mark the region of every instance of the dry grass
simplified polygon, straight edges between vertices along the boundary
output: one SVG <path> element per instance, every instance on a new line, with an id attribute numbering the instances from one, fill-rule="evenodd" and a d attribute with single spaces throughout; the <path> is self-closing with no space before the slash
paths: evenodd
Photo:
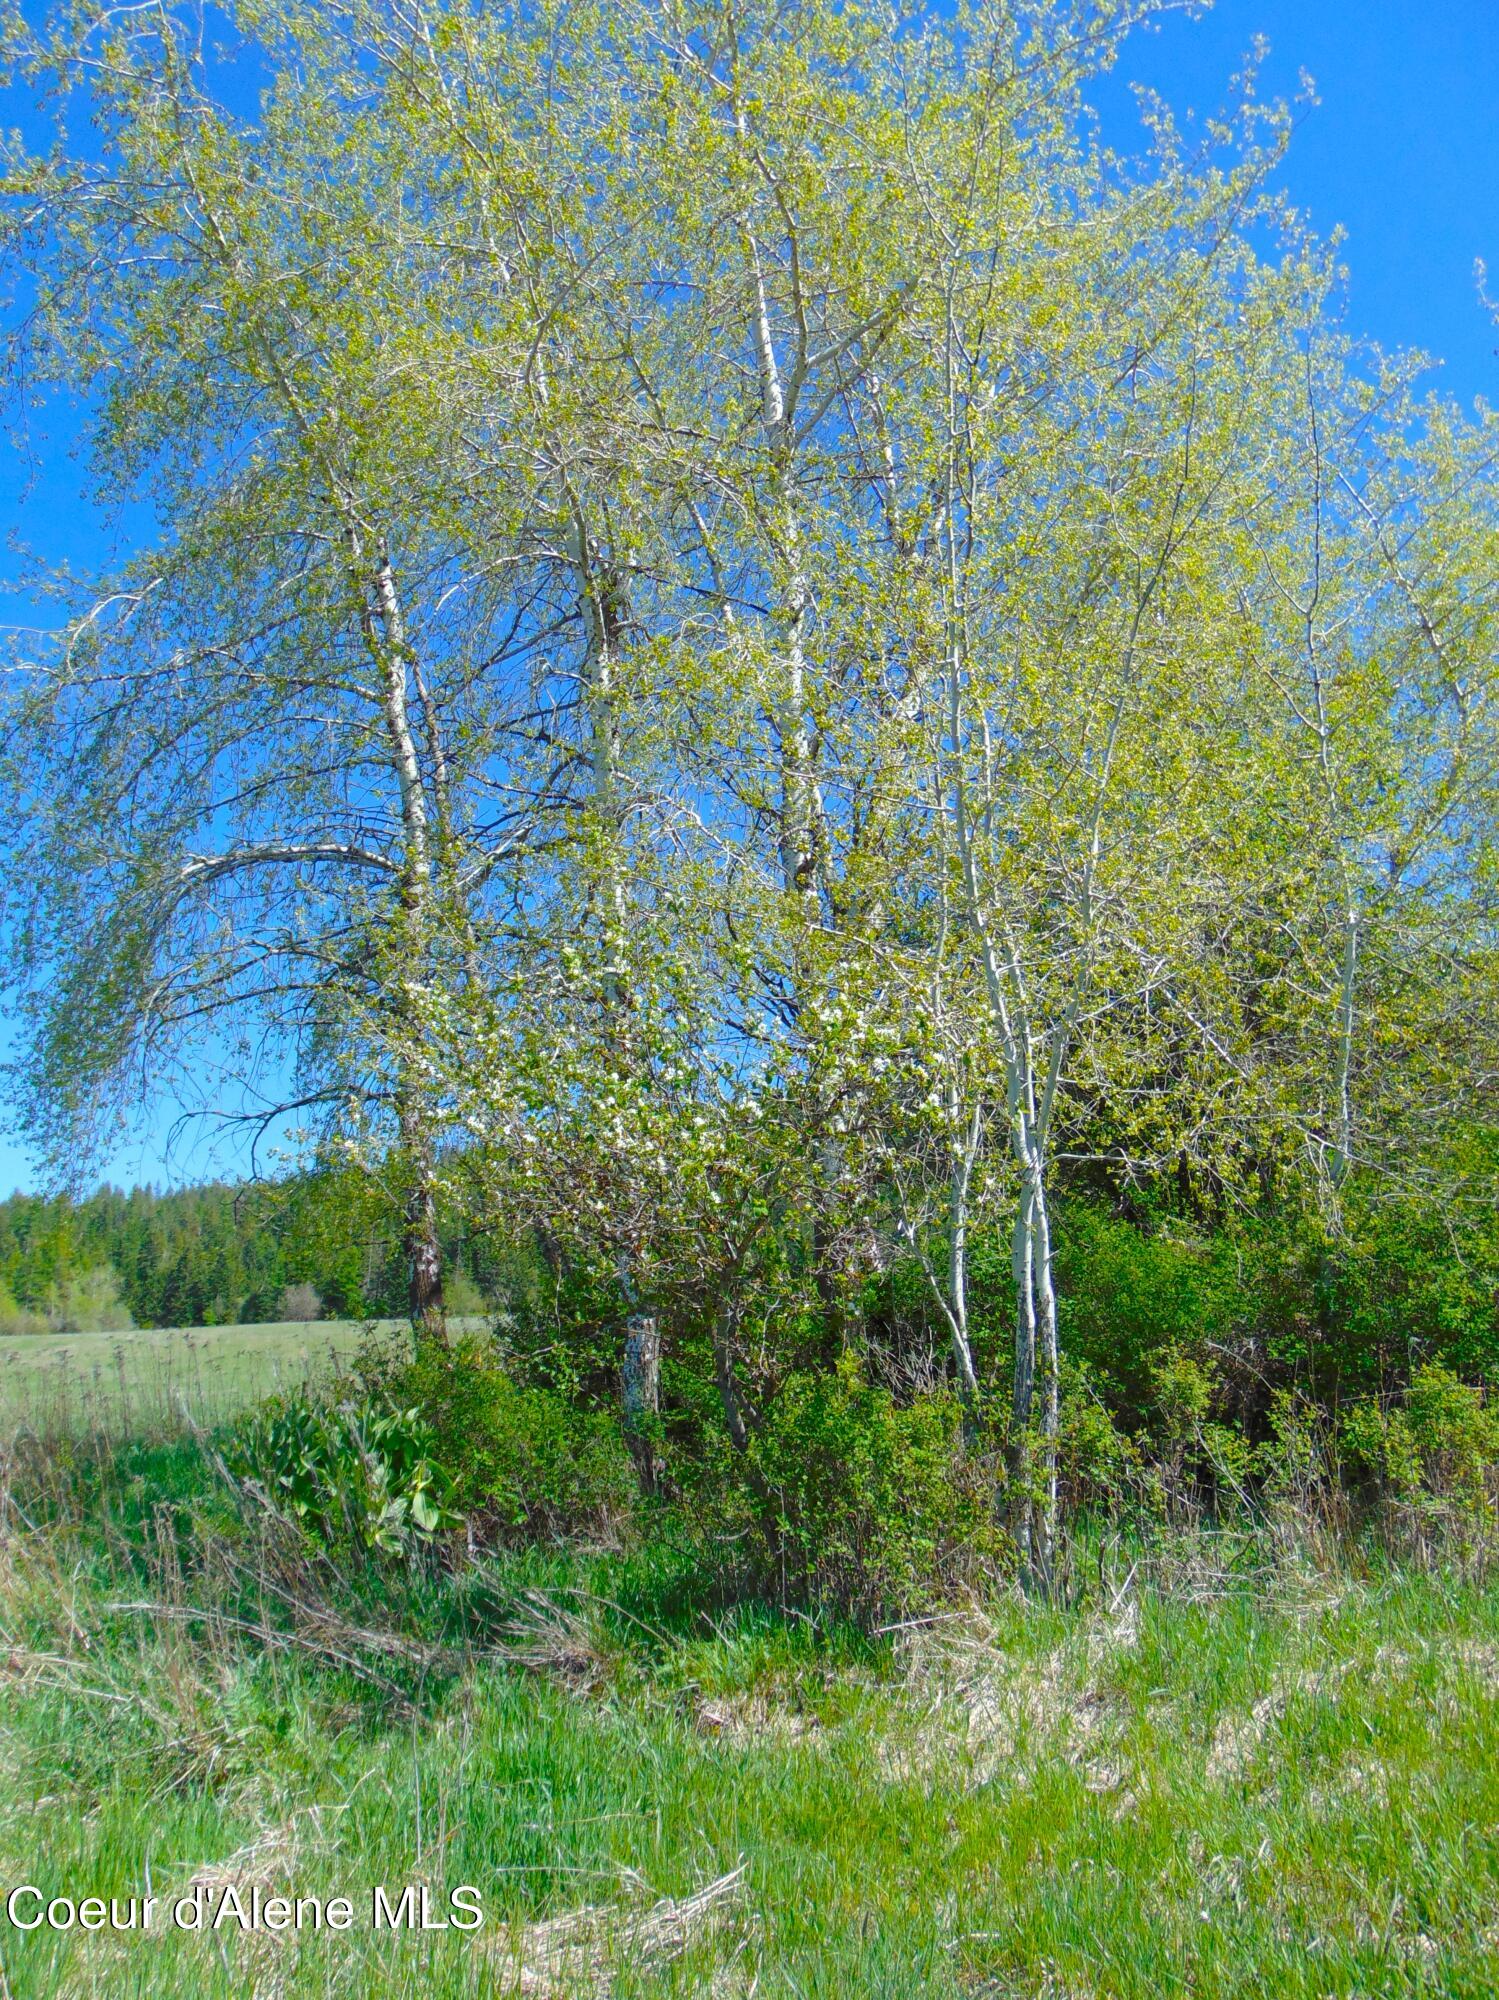
<path id="1" fill-rule="evenodd" d="M 776 1699 L 761 1690 L 698 1699 L 693 1714 L 694 1726 L 703 1735 L 715 1741 L 738 1744 L 772 1741 L 779 1743 L 816 1743 L 824 1733 L 819 1717 Z"/>
<path id="2" fill-rule="evenodd" d="M 204 1863 L 191 1870 L 182 1893 L 214 1898 L 230 1888 L 243 1893 L 255 1888 L 274 1893 L 292 1883 L 297 1864 L 322 1843 L 321 1815 L 318 1807 L 310 1807 L 264 1830 L 221 1861 Z"/>
<path id="3" fill-rule="evenodd" d="M 545 1675 L 578 1692 L 587 1693 L 599 1687 L 609 1675 L 610 1657 L 596 1625 L 585 1612 L 558 1603 L 555 1598 L 536 1588 L 522 1594 L 518 1607 L 502 1629 L 504 1637 L 491 1648 L 493 1658 Z"/>
<path id="4" fill-rule="evenodd" d="M 612 1971 L 624 1962 L 637 1969 L 655 1969 L 669 1963 L 726 1923 L 743 1897 L 744 1864 L 685 1898 L 660 1898 L 641 1912 L 608 1905 L 588 1905 L 536 1924 L 502 1929 L 488 1947 L 498 1961 L 498 1986 L 501 1993 L 537 1996 L 542 2000 L 604 2000 L 613 1987 Z"/>
<path id="5" fill-rule="evenodd" d="M 1123 1769 L 1111 1754 L 1116 1731 L 1110 1696 L 1101 1682 L 1110 1663 L 1137 1643 L 1138 1613 L 1133 1601 L 1115 1613 L 1086 1622 L 1068 1641 L 1041 1655 L 1006 1647 L 992 1618 L 976 1605 L 962 1618 L 915 1628 L 902 1638 L 905 1701 L 915 1717 L 914 1727 L 884 1737 L 877 1752 L 882 1773 L 894 1782 L 954 1775 L 969 1789 L 992 1783 L 1002 1775 L 1022 1785 L 1037 1758 L 1061 1759 L 1082 1769 L 1090 1790 L 1115 1791 L 1124 1781 Z"/>

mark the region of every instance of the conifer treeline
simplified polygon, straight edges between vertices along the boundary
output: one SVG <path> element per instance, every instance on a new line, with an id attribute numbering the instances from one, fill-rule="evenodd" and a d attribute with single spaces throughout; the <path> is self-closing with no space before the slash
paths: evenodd
<path id="1" fill-rule="evenodd" d="M 62 1322 L 101 1310 L 99 1273 L 113 1273 L 114 1287 L 103 1284 L 104 1317 L 116 1300 L 136 1325 L 169 1327 L 282 1318 L 289 1291 L 311 1287 L 322 1315 L 341 1318 L 400 1313 L 405 1302 L 398 1222 L 365 1187 L 326 1172 L 267 1184 L 213 1183 L 166 1192 L 105 1187 L 85 1199 L 17 1194 L 0 1203 L 0 1323 Z M 463 1262 L 464 1246 L 454 1241 L 448 1253 Z"/>

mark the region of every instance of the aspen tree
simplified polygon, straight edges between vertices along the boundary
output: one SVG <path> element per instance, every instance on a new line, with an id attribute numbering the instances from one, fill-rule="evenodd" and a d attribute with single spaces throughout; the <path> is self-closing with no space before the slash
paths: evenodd
<path id="1" fill-rule="evenodd" d="M 20 958 L 34 996 L 37 1128 L 64 1147 L 131 1075 L 228 1042 L 230 1065 L 257 1066 L 264 1123 L 292 1108 L 337 1112 L 350 1096 L 391 1116 L 399 1145 L 412 1318 L 442 1332 L 435 1117 L 422 1042 L 422 994 L 464 931 L 465 874 L 493 854 L 465 852 L 455 735 L 491 731 L 468 634 L 455 648 L 442 608 L 463 563 L 432 493 L 440 360 L 409 300 L 447 290 L 428 215 L 405 231 L 395 190 L 411 165 L 397 122 L 353 110 L 340 50 L 323 47 L 312 16 L 261 17 L 279 64 L 254 126 L 215 96 L 215 67 L 185 21 L 165 12 L 107 16 L 32 52 L 39 75 L 57 79 L 64 122 L 57 154 L 11 167 L 12 256 L 37 287 L 21 350 L 35 376 L 95 388 L 92 446 L 105 484 L 148 494 L 166 533 L 76 613 L 59 653 L 26 675 L 12 742 L 48 859 L 35 878 Z M 69 121 L 90 108 L 106 134 L 100 160 L 68 158 Z M 339 1056 L 357 1022 L 363 1039 L 352 1070 Z M 288 1105 L 287 1062 L 304 1074 Z"/>

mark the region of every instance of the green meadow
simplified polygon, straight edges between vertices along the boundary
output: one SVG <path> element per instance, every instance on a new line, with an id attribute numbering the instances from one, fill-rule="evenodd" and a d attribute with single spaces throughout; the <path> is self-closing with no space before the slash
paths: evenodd
<path id="1" fill-rule="evenodd" d="M 1090 1545 L 1068 1606 L 1043 1609 L 1004 1588 L 873 1633 L 767 1605 L 716 1603 L 700 1583 L 689 1526 L 662 1515 L 649 1541 L 594 1548 L 516 1549 L 344 1569 L 245 1510 L 196 1438 L 38 1443 L 23 1435 L 2 1460 L 0 1564 L 0 1877 L 26 1923 L 52 1898 L 157 1897 L 149 1931 L 0 1927 L 0 1965 L 11 1996 L 465 1995 L 984 1996 L 1149 2000 L 1159 1996 L 1490 1995 L 1499 1975 L 1499 1593 L 1455 1574 L 1413 1575 L 1324 1561 L 1316 1543 L 1224 1530 Z M 398 1915 L 405 1889 L 426 1890 L 428 1921 L 483 1912 L 480 1929 L 375 1927 L 375 1887 Z M 264 1364 L 312 1359 L 281 1329 L 267 1331 Z M 185 1896 L 218 1928 L 178 1929 L 169 1914 Z M 276 1895 L 302 1899 L 300 1928 L 276 1928 Z M 343 1897 L 353 1922 L 336 1932 L 314 1915 Z"/>
<path id="2" fill-rule="evenodd" d="M 405 1335 L 405 1322 L 344 1320 L 121 1330 L 87 1333 L 13 1335 L 0 1338 L 0 1430 L 30 1429 L 48 1438 L 103 1433 L 114 1436 L 181 1423 L 184 1409 L 196 1423 L 210 1425 L 231 1417 L 267 1395 L 290 1392 L 336 1374 L 365 1340 Z"/>

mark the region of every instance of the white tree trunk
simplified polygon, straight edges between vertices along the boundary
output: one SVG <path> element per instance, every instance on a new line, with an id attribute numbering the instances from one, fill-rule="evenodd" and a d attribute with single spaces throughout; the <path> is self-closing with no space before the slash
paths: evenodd
<path id="1" fill-rule="evenodd" d="M 396 1107 L 398 1124 L 411 1182 L 405 1205 L 403 1233 L 408 1279 L 408 1311 L 418 1334 L 447 1343 L 434 1148 L 413 1046 L 422 1033 L 408 991 L 408 982 L 421 980 L 430 936 L 431 858 L 426 795 L 408 705 L 409 652 L 399 592 L 389 553 L 382 548 L 373 578 L 374 609 L 365 616 L 366 643 L 380 676 L 384 719 L 398 788 L 404 847 L 401 880 L 404 934 L 397 996 Z M 350 526 L 351 553 L 358 559 L 360 538 Z"/>
<path id="2" fill-rule="evenodd" d="M 1012 1521 L 1024 1584 L 1047 1596 L 1053 1590 L 1058 1531 L 1059 1341 L 1049 1208 L 1043 1158 L 1032 1146 L 1023 1158 L 1012 1241 L 1012 1267 L 1016 1304 L 1016 1335 L 1009 1464 Z"/>

